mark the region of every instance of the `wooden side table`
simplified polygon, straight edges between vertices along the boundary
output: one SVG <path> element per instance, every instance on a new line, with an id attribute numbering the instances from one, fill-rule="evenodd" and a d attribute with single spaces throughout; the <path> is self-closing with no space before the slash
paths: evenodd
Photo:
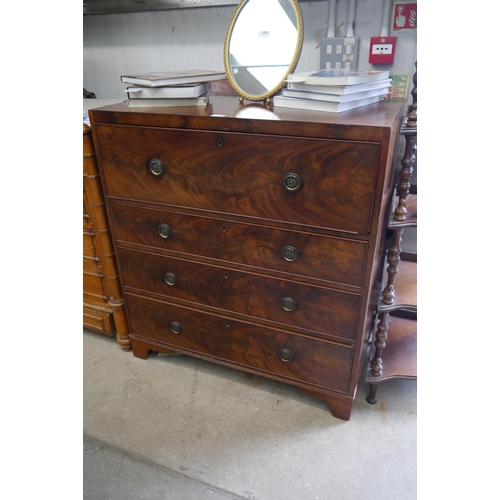
<path id="1" fill-rule="evenodd" d="M 117 270 L 115 256 L 109 230 L 109 225 L 104 202 L 92 136 L 91 127 L 83 123 L 83 326 L 91 330 L 115 337 L 123 350 L 127 352 L 131 349 L 128 326 L 124 309 L 124 302 Z"/>

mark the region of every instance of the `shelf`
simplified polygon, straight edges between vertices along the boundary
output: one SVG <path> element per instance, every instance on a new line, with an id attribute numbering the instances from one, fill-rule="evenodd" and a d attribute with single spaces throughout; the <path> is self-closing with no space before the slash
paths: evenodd
<path id="1" fill-rule="evenodd" d="M 408 194 L 406 200 L 406 206 L 407 212 L 405 221 L 397 221 L 392 217 L 389 223 L 389 228 L 391 229 L 417 226 L 417 194 Z"/>
<path id="2" fill-rule="evenodd" d="M 417 267 L 416 254 L 406 253 L 401 253 L 401 260 L 398 265 L 398 271 L 395 277 L 395 296 L 394 303 L 390 305 L 384 304 L 380 299 L 378 310 L 380 312 L 388 312 L 402 309 L 408 311 L 415 313 L 417 312 Z M 385 272 L 384 281 L 382 291 L 386 285 L 388 276 Z"/>
<path id="3" fill-rule="evenodd" d="M 366 381 L 370 384 L 377 383 L 392 378 L 417 379 L 417 321 L 410 319 L 389 316 L 388 321 L 388 335 L 385 347 L 382 354 L 383 370 L 381 376 L 375 377 L 370 373 L 370 364 L 368 367 Z M 375 351 L 373 346 L 370 358 L 371 360 Z"/>
<path id="4" fill-rule="evenodd" d="M 380 382 L 394 378 L 417 379 L 417 253 L 401 252 L 401 245 L 404 229 L 417 226 L 417 186 L 410 184 L 416 155 L 417 129 L 416 125 L 417 115 L 417 76 L 416 71 L 413 78 L 414 88 L 412 92 L 413 104 L 408 107 L 404 124 L 400 131 L 405 139 L 405 152 L 401 162 L 402 167 L 399 173 L 399 180 L 393 192 L 391 211 L 388 225 L 390 241 L 385 260 L 374 335 L 365 379 L 371 389 L 365 400 L 371 405 L 377 402 L 376 394 Z M 396 214 L 405 220 L 395 220 Z"/>
<path id="5" fill-rule="evenodd" d="M 398 205 L 399 198 L 397 193 L 397 189 L 395 189 L 393 197 L 393 204 L 392 208 L 391 217 L 388 226 L 389 229 L 396 229 L 408 227 L 413 227 L 417 226 L 417 199 L 416 186 L 412 186 L 406 198 L 405 205 L 407 210 L 406 217 L 406 221 L 395 221 L 394 216 L 395 210 Z"/>

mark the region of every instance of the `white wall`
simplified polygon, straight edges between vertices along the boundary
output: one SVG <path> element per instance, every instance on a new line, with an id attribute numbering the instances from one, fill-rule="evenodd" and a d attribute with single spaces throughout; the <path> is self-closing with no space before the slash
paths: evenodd
<path id="1" fill-rule="evenodd" d="M 120 82 L 120 74 L 185 69 L 216 69 L 224 70 L 223 57 L 224 40 L 228 26 L 236 6 L 224 6 L 119 14 L 83 15 L 83 87 L 95 93 L 98 98 L 122 98 L 125 85 Z M 300 2 L 304 24 L 304 39 L 302 51 L 296 71 L 319 69 L 320 60 L 319 43 L 326 34 L 330 2 L 326 1 Z M 375 69 L 368 61 L 370 37 L 380 35 L 383 0 L 357 0 L 355 23 L 355 36 L 360 37 L 359 69 Z M 389 69 L 395 73 L 413 74 L 416 57 L 416 32 L 398 33 L 395 62 L 392 66 L 375 66 L 381 69 Z M 337 26 L 343 24 L 337 31 L 336 36 L 345 36 L 348 5 L 348 0 L 337 0 Z"/>
<path id="2" fill-rule="evenodd" d="M 224 70 L 223 53 L 226 30 L 237 6 L 194 8 L 138 13 L 94 15 L 83 15 L 83 87 L 96 94 L 99 99 L 123 98 L 125 86 L 120 80 L 120 76 L 125 73 L 153 72 L 169 69 L 175 70 L 190 69 L 209 69 Z M 392 73 L 405 73 L 413 76 L 417 54 L 417 31 L 398 33 L 394 65 L 387 66 L 373 66 L 368 63 L 368 55 L 371 36 L 380 36 L 382 21 L 383 0 L 357 0 L 355 20 L 355 36 L 360 38 L 359 69 L 390 69 Z M 320 63 L 320 40 L 326 36 L 329 13 L 329 0 L 312 2 L 300 2 L 304 25 L 304 36 L 303 47 L 296 71 L 318 70 Z M 337 0 L 337 36 L 345 36 L 349 0 Z M 416 251 L 416 230 L 407 228 L 403 240 L 403 249 L 409 251 Z M 404 140 L 401 140 L 398 153 L 398 162 L 404 152 Z M 416 185 L 416 164 L 412 181 Z M 408 91 L 408 103 L 412 97 Z"/>

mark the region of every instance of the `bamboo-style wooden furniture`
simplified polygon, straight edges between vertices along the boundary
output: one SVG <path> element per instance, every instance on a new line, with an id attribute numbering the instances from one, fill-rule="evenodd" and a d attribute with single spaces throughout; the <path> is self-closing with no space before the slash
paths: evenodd
<path id="1" fill-rule="evenodd" d="M 387 228 L 393 233 L 391 243 L 387 253 L 387 267 L 378 308 L 378 324 L 374 339 L 366 378 L 370 389 L 366 399 L 371 405 L 377 402 L 376 394 L 380 383 L 393 378 L 417 379 L 417 253 L 402 252 L 402 236 L 405 228 L 417 227 L 417 189 L 411 183 L 417 143 L 417 71 L 413 76 L 412 104 L 408 109 L 401 131 L 405 141 L 405 151 L 401 164 L 398 182 L 394 192 L 393 208 Z"/>
<path id="2" fill-rule="evenodd" d="M 84 123 L 83 128 L 83 327 L 111 336 L 115 336 L 122 349 L 127 352 L 131 349 L 127 321 L 124 309 L 124 304 L 109 227 L 96 159 L 91 128 Z"/>
<path id="3" fill-rule="evenodd" d="M 211 95 L 208 107 L 130 109 L 124 104 L 90 110 L 98 161 L 125 300 L 133 355 L 146 359 L 150 351 L 179 352 L 298 386 L 302 391 L 327 401 L 334 416 L 348 420 L 369 344 L 369 336 L 375 316 L 395 167 L 394 151 L 400 128 L 403 103 L 381 103 L 340 114 L 298 111 L 255 104 L 241 107 L 237 97 Z"/>

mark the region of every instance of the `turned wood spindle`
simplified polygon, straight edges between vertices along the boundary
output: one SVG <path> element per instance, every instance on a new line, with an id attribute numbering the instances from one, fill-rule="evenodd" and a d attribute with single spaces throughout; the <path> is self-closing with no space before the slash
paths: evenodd
<path id="1" fill-rule="evenodd" d="M 406 146 L 404 156 L 401 162 L 402 166 L 399 175 L 399 182 L 397 187 L 398 195 L 398 204 L 395 210 L 394 216 L 394 220 L 401 222 L 405 222 L 407 213 L 406 204 L 406 199 L 410 189 L 411 185 L 410 181 L 413 173 L 413 167 L 415 160 L 415 156 L 417 137 L 417 73 L 416 70 L 413 79 L 414 88 L 411 92 L 413 103 L 408 107 L 407 114 L 407 120 L 401 132 L 405 136 Z"/>
<path id="2" fill-rule="evenodd" d="M 394 230 L 391 247 L 388 252 L 388 256 L 387 260 L 388 264 L 387 270 L 388 278 L 387 283 L 382 293 L 382 302 L 387 305 L 392 305 L 395 298 L 395 292 L 394 285 L 395 277 L 398 271 L 398 267 L 400 260 L 401 246 L 401 242 L 403 230 L 402 228 Z"/>
<path id="3" fill-rule="evenodd" d="M 388 326 L 388 319 L 389 313 L 385 312 L 380 315 L 380 320 L 377 326 L 377 330 L 375 336 L 375 352 L 373 357 L 371 361 L 371 368 L 370 372 L 372 376 L 376 377 L 380 377 L 383 371 L 382 352 L 386 345 Z"/>
<path id="4" fill-rule="evenodd" d="M 416 68 L 415 72 L 413 76 L 413 88 L 411 92 L 412 98 L 412 104 L 408 110 L 408 119 L 406 125 L 408 127 L 417 127 L 417 62 L 414 63 Z"/>
<path id="5" fill-rule="evenodd" d="M 416 141 L 416 129 L 414 134 L 405 133 L 406 147 L 404 156 L 401 162 L 402 167 L 399 173 L 399 182 L 397 186 L 398 196 L 398 204 L 395 210 L 394 216 L 394 220 L 401 222 L 405 221 L 407 212 L 406 203 L 406 199 L 410 189 L 411 185 L 410 181 L 413 173 L 413 167 L 415 159 Z"/>

